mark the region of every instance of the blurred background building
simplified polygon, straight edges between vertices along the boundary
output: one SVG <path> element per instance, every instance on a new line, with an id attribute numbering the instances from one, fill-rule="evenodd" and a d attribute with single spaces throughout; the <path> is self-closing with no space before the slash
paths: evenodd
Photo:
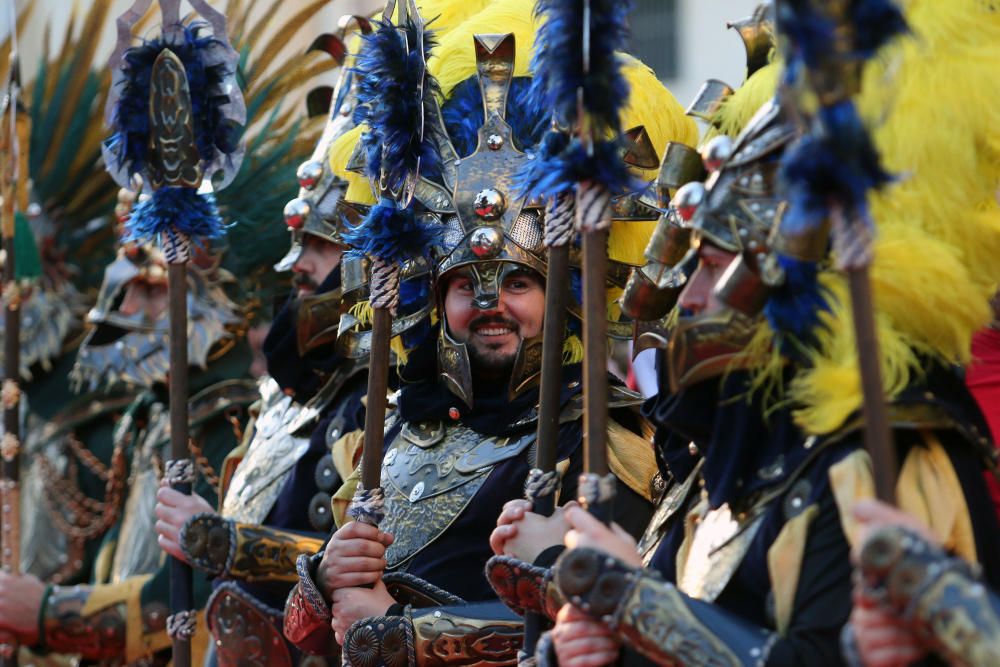
<path id="1" fill-rule="evenodd" d="M 652 67 L 685 106 L 691 100 L 706 78 L 719 78 L 734 86 L 742 82 L 744 71 L 742 44 L 735 32 L 726 28 L 726 22 L 748 16 L 759 0 L 634 0 L 635 6 L 632 19 L 633 52 Z M 43 48 L 46 23 L 54 36 L 66 30 L 73 12 L 87 9 L 88 0 L 14 0 L 20 11 L 30 4 L 34 5 L 31 18 L 20 37 L 21 58 L 25 76 L 30 79 Z M 383 0 L 327 0 L 323 8 L 301 34 L 316 34 L 330 30 L 340 16 L 349 13 L 372 13 L 383 5 Z M 310 5 L 324 3 L 320 0 L 256 0 L 256 12 L 266 12 L 278 4 L 278 12 L 291 16 Z M 110 52 L 114 36 L 113 23 L 109 21 L 101 48 Z M 0 38 L 8 33 L 8 11 L 0 11 Z M 133 0 L 119 0 L 115 5 L 115 14 L 129 6 Z M 296 40 L 287 45 L 287 49 L 303 49 L 309 44 Z"/>

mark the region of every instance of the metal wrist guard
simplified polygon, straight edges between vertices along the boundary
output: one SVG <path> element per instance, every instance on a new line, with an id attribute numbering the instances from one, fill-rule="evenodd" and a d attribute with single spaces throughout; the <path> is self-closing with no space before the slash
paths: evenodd
<path id="1" fill-rule="evenodd" d="M 465 600 L 446 591 L 420 578 L 405 572 L 389 572 L 384 574 L 382 579 L 389 593 L 397 603 L 415 608 L 421 608 L 441 606 L 452 606 L 466 604 Z"/>
<path id="2" fill-rule="evenodd" d="M 708 665 L 715 667 L 746 667 L 763 665 L 777 635 L 746 623 L 714 605 L 686 597 L 671 584 L 646 571 L 633 568 L 612 557 L 592 549 L 579 548 L 565 552 L 555 564 L 553 576 L 555 585 L 571 603 L 616 631 L 624 642 L 657 664 Z"/>
<path id="3" fill-rule="evenodd" d="M 552 570 L 530 564 L 509 556 L 492 556 L 486 564 L 486 577 L 502 602 L 517 614 L 536 613 L 553 620 L 565 601 L 561 593 L 552 582 Z"/>
<path id="4" fill-rule="evenodd" d="M 459 665 L 471 667 L 491 667 L 514 666 L 523 640 L 523 627 L 520 619 L 509 618 L 498 605 L 486 603 L 463 606 L 430 608 L 421 610 L 406 609 L 403 616 L 386 616 L 363 619 L 351 626 L 343 640 L 344 664 L 353 667 L 374 667 L 378 665 L 390 665 L 394 667 L 439 667 L 449 665 Z"/>
<path id="5" fill-rule="evenodd" d="M 299 580 L 290 593 L 286 603 L 283 629 L 285 637 L 303 652 L 313 655 L 337 655 L 338 649 L 331 626 L 332 616 L 329 605 L 320 592 L 314 581 L 315 572 L 323 555 L 322 551 L 311 557 L 303 555 L 296 560 L 296 570 Z"/>
<path id="6" fill-rule="evenodd" d="M 924 644 L 947 659 L 950 664 L 965 665 L 1000 664 L 1000 597 L 992 593 L 981 583 L 979 568 L 949 555 L 942 549 L 909 530 L 896 525 L 875 530 L 863 545 L 859 564 L 864 584 L 869 595 L 885 604 L 911 625 Z"/>
<path id="7" fill-rule="evenodd" d="M 179 546 L 190 564 L 214 577 L 226 574 L 230 571 L 235 557 L 236 541 L 235 523 L 214 513 L 200 513 L 189 518 L 182 527 L 179 536 Z"/>

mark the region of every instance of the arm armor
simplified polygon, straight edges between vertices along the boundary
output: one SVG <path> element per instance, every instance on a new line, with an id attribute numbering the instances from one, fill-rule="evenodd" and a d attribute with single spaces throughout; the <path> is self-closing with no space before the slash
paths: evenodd
<path id="1" fill-rule="evenodd" d="M 340 651 L 331 626 L 332 616 L 329 604 L 324 598 L 315 582 L 315 574 L 323 555 L 322 551 L 311 557 L 303 555 L 296 560 L 296 570 L 299 580 L 290 593 L 286 603 L 284 619 L 284 636 L 300 650 L 310 655 L 331 656 L 339 655 Z"/>
<path id="2" fill-rule="evenodd" d="M 863 546 L 859 563 L 863 581 L 868 594 L 885 604 L 911 625 L 925 646 L 939 654 L 953 665 L 977 665 L 1000 664 L 1000 597 L 981 582 L 978 568 L 958 558 L 952 557 L 914 532 L 898 526 L 892 526 L 874 531 Z"/>
<path id="3" fill-rule="evenodd" d="M 486 564 L 486 577 L 502 602 L 521 617 L 526 613 L 540 614 L 553 621 L 565 600 L 552 581 L 552 569 L 530 564 L 509 556 L 492 556 Z"/>
<path id="4" fill-rule="evenodd" d="M 296 582 L 298 578 L 295 572 L 295 560 L 300 554 L 313 555 L 322 548 L 324 541 L 291 532 L 274 529 L 266 526 L 237 523 L 213 513 L 202 513 L 192 517 L 185 523 L 180 534 L 180 546 L 191 564 L 214 577 L 222 576 L 249 582 L 265 582 L 269 581 Z"/>
<path id="5" fill-rule="evenodd" d="M 624 642 L 658 665 L 703 665 L 711 667 L 747 667 L 763 665 L 778 634 L 755 626 L 714 605 L 690 598 L 651 572 L 630 567 L 614 558 L 591 549 L 580 548 L 566 551 L 556 563 L 553 576 L 555 584 L 567 600 L 585 612 L 608 624 Z"/>
<path id="6" fill-rule="evenodd" d="M 128 627 L 131 608 L 139 606 L 137 589 L 122 590 L 122 596 L 107 595 L 108 591 L 102 590 L 100 596 L 108 600 L 95 605 L 94 601 L 99 595 L 94 591 L 111 587 L 98 587 L 82 586 L 64 587 L 54 586 L 49 591 L 41 624 L 42 633 L 40 641 L 44 648 L 52 653 L 78 655 L 89 661 L 97 661 L 126 658 L 130 662 L 149 655 L 170 645 L 166 635 L 166 621 L 169 611 L 163 602 L 152 602 L 140 607 L 139 619 L 142 629 Z"/>
<path id="7" fill-rule="evenodd" d="M 495 601 L 461 606 L 414 609 L 407 607 L 401 616 L 387 616 L 362 619 L 349 628 L 344 639 L 344 666 L 365 667 L 375 664 L 414 667 L 445 667 L 449 665 L 461 665 L 465 667 L 496 667 L 517 665 L 519 651 L 523 638 L 523 623 Z"/>

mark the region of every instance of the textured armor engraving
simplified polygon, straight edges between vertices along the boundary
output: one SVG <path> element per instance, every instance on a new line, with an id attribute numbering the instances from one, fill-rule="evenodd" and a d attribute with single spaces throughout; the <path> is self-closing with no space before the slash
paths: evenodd
<path id="1" fill-rule="evenodd" d="M 523 639 L 523 627 L 521 621 L 485 620 L 452 616 L 446 611 L 435 612 L 413 619 L 415 642 L 416 663 L 422 667 L 444 667 L 448 665 L 459 665 L 477 667 L 516 665 L 518 651 L 521 647 Z"/>
<path id="2" fill-rule="evenodd" d="M 653 557 L 665 533 L 668 521 L 684 506 L 695 486 L 695 482 L 700 476 L 700 471 L 703 464 L 702 459 L 682 483 L 675 483 L 666 494 L 659 501 L 653 516 L 638 545 L 638 550 L 647 566 Z"/>
<path id="3" fill-rule="evenodd" d="M 209 629 L 215 641 L 219 667 L 243 666 L 264 667 L 289 667 L 293 664 L 288 647 L 279 630 L 282 614 L 257 602 L 248 596 L 234 583 L 228 582 L 221 585 L 213 594 L 208 603 L 206 613 Z"/>
<path id="4" fill-rule="evenodd" d="M 115 550 L 110 577 L 110 583 L 118 583 L 129 577 L 153 572 L 159 567 L 162 557 L 162 551 L 159 546 L 155 529 L 156 492 L 160 486 L 154 461 L 165 453 L 163 446 L 169 426 L 169 415 L 162 404 L 155 404 L 150 410 L 149 425 L 133 457 L 131 481 L 128 496 L 122 518 L 118 542 L 122 547 Z"/>
<path id="5" fill-rule="evenodd" d="M 678 572 L 678 588 L 692 597 L 709 602 L 714 601 L 726 586 L 742 562 L 763 521 L 765 507 L 758 507 L 748 516 L 734 514 L 727 504 L 715 510 L 708 510 L 698 522 L 684 563 L 680 565 Z"/>
<path id="6" fill-rule="evenodd" d="M 486 574 L 488 580 L 502 602 L 517 614 L 533 613 L 542 614 L 553 620 L 565 601 L 551 581 L 552 569 L 539 567 L 512 557 L 500 555 L 491 557 L 487 563 Z"/>
<path id="7" fill-rule="evenodd" d="M 666 664 L 700 665 L 706 667 L 737 667 L 744 664 L 729 647 L 705 629 L 688 609 L 677 590 L 668 584 L 641 577 L 625 606 L 621 618 L 622 634 L 641 652 L 657 661 Z"/>
<path id="8" fill-rule="evenodd" d="M 57 587 L 50 593 L 43 622 L 45 647 L 52 651 L 63 654 L 74 654 L 85 653 L 89 659 L 98 660 L 119 658 L 124 654 L 126 642 L 126 605 L 122 603 L 112 605 L 88 616 L 81 615 L 91 591 L 88 587 L 63 588 Z"/>
<path id="9" fill-rule="evenodd" d="M 382 469 L 382 485 L 385 490 L 386 517 L 381 525 L 382 529 L 395 535 L 395 541 L 385 553 L 389 569 L 398 568 L 444 532 L 464 509 L 483 485 L 495 464 L 523 453 L 534 440 L 534 432 L 517 439 L 503 438 L 482 439 L 481 435 L 462 425 L 445 426 L 441 437 L 436 437 L 437 428 L 427 425 L 406 425 L 387 452 Z"/>

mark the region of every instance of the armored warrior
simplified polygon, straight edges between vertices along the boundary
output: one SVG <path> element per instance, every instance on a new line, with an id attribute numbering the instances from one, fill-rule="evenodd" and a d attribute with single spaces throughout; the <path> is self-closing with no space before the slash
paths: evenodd
<path id="1" fill-rule="evenodd" d="M 354 210 L 341 202 L 348 183 L 334 173 L 332 143 L 353 126 L 350 115 L 340 111 L 353 105 L 352 75 L 345 65 L 332 96 L 325 129 L 310 159 L 298 167 L 299 196 L 284 207 L 291 244 L 289 252 L 274 267 L 279 272 L 294 272 L 294 292 L 272 322 L 263 349 L 271 375 L 260 380 L 260 399 L 247 444 L 230 454 L 222 471 L 222 509 L 217 514 L 206 500 L 164 488 L 159 491 L 158 530 L 163 548 L 213 577 L 214 591 L 206 606 L 207 623 L 214 640 L 211 648 L 219 665 L 236 665 L 249 656 L 275 666 L 297 664 L 298 654 L 282 636 L 283 605 L 294 582 L 296 556 L 318 552 L 333 528 L 332 495 L 356 466 L 354 440 L 340 437 L 362 427 L 367 358 L 334 345 L 342 312 L 341 261 L 346 244 L 341 235 Z M 323 35 L 315 44 L 342 61 L 347 51 L 343 29 L 339 36 Z M 363 17 L 346 17 L 344 28 L 355 22 L 363 32 L 371 29 Z"/>
<path id="2" fill-rule="evenodd" d="M 86 318 L 90 329 L 80 349 L 70 378 L 88 393 L 43 428 L 34 461 L 41 472 L 25 549 L 36 564 L 64 566 L 65 572 L 44 571 L 45 581 L 30 575 L 3 582 L 0 624 L 13 630 L 32 649 L 124 664 L 163 655 L 167 646 L 167 571 L 156 537 L 153 512 L 169 434 L 165 386 L 170 364 L 167 343 L 164 254 L 153 246 L 125 242 L 105 271 L 97 302 Z M 233 187 L 217 200 L 224 215 L 235 222 L 228 246 L 198 249 L 188 278 L 188 357 L 192 366 L 188 421 L 198 472 L 196 490 L 214 504 L 223 459 L 240 440 L 249 404 L 258 396 L 256 386 L 248 376 L 251 354 L 244 335 L 255 306 L 247 291 L 260 288 L 255 278 L 274 263 L 283 234 L 268 235 L 282 204 L 291 196 L 285 172 L 303 158 L 282 134 L 295 124 L 270 126 L 274 141 L 243 165 Z M 267 95 L 258 77 L 250 78 L 249 92 L 260 97 L 259 111 L 272 113 L 281 95 Z M 137 195 L 124 194 L 119 215 L 128 215 Z M 91 23 L 98 24 L 108 8 L 103 3 L 92 10 Z M 203 605 L 209 589 L 204 578 L 195 590 Z M 68 563 L 59 550 L 65 544 L 75 545 Z M 50 516 L 53 531 L 40 530 Z M 142 54 L 134 53 L 133 67 L 141 63 Z M 242 277 L 239 298 L 234 273 Z"/>
<path id="3" fill-rule="evenodd" d="M 784 101 L 764 104 L 735 140 L 715 139 L 703 149 L 709 180 L 680 190 L 656 237 L 668 242 L 656 249 L 659 263 L 685 286 L 677 298 L 681 314 L 660 354 L 661 394 L 645 408 L 658 427 L 657 459 L 671 470 L 675 483 L 666 493 L 638 549 L 580 511 L 567 511 L 569 547 L 539 587 L 551 610 L 564 601 L 553 633 L 554 653 L 561 665 L 608 664 L 622 652 L 637 664 L 841 664 L 839 636 L 851 606 L 850 548 L 860 537 L 852 506 L 875 488 L 871 460 L 861 441 L 861 396 L 845 279 L 826 263 L 817 270 L 824 307 L 816 312 L 800 273 L 818 259 L 829 259 L 828 229 L 793 228 L 784 208 L 792 204 L 777 186 L 781 161 L 797 155 L 798 130 Z M 914 197 L 920 181 L 888 188 L 874 197 L 873 213 L 879 236 L 873 247 L 877 317 L 893 437 L 900 462 L 896 496 L 902 507 L 926 520 L 938 540 L 967 562 L 982 562 L 985 582 L 995 581 L 996 518 L 989 508 L 981 473 L 992 462 L 981 416 L 950 363 L 967 356 L 970 335 L 988 319 L 988 264 L 979 261 L 953 214 L 940 218 Z M 945 261 L 960 258 L 966 269 L 948 273 L 933 289 L 901 288 L 900 282 L 917 279 L 910 251 L 924 243 L 940 247 Z M 876 139 L 889 164 L 921 170 L 908 147 L 893 141 L 892 118 Z M 946 322 L 962 330 L 955 346 L 944 342 L 937 327 Z M 1000 238 L 982 230 L 973 242 L 994 246 Z M 933 320 L 907 318 L 916 312 L 936 314 Z M 843 259 L 843 239 L 834 245 Z"/>
<path id="4" fill-rule="evenodd" d="M 401 372 L 398 406 L 385 425 L 385 454 L 381 469 L 386 513 L 378 528 L 355 521 L 341 526 L 321 555 L 299 562 L 300 580 L 286 607 L 285 634 L 304 650 L 328 654 L 341 641 L 346 661 L 360 665 L 373 642 L 393 660 L 422 664 L 437 657 L 476 664 L 507 664 L 517 659 L 522 623 L 499 605 L 482 571 L 490 552 L 488 535 L 505 502 L 520 497 L 533 457 L 546 265 L 542 243 L 542 203 L 516 198 L 513 177 L 549 125 L 550 113 L 529 103 L 530 77 L 525 58 L 534 36 L 530 1 L 492 3 L 455 30 L 440 30 L 428 70 L 436 78 L 445 102 L 425 107 L 426 127 L 441 157 L 437 171 L 423 171 L 412 192 L 419 219 L 444 228 L 432 276 L 437 323 L 430 336 L 412 348 Z M 634 433 L 636 396 L 614 383 L 608 400 L 618 421 L 611 425 L 611 458 L 620 494 L 616 508 L 620 522 L 633 528 L 644 520 L 652 479 L 649 445 Z M 630 81 L 637 91 L 629 126 L 646 125 L 633 149 L 637 154 L 672 140 L 692 141 L 694 129 L 670 95 L 643 64 L 628 59 Z M 563 340 L 566 353 L 558 439 L 559 503 L 576 497 L 576 478 L 582 469 L 579 341 L 572 323 Z M 608 246 L 613 260 L 628 255 L 623 237 L 650 229 L 634 211 L 649 209 L 621 206 L 619 233 Z M 363 77 L 390 76 L 362 50 L 358 67 Z M 384 23 L 369 40 L 368 49 L 397 34 L 394 26 Z M 536 540 L 524 542 L 525 558 L 533 560 L 540 550 Z M 411 7 L 410 40 L 422 27 Z M 476 34 L 497 26 L 514 31 L 509 35 Z"/>

